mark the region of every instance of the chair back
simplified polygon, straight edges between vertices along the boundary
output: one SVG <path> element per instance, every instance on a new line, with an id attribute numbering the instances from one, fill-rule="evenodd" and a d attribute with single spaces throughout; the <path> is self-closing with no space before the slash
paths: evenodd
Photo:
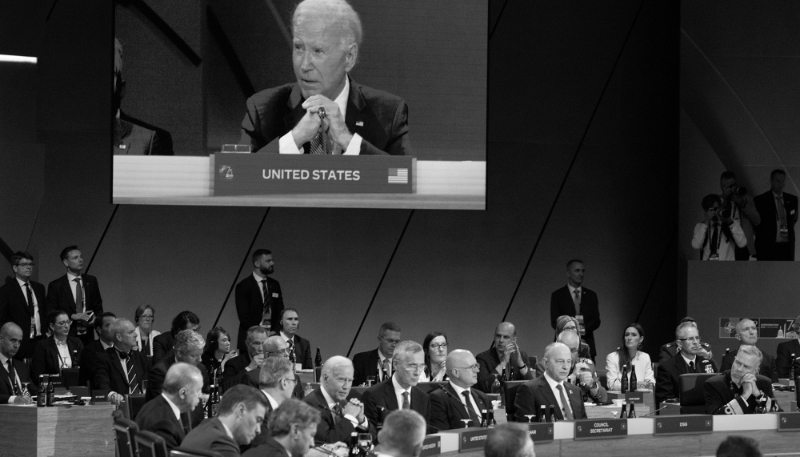
<path id="1" fill-rule="evenodd" d="M 146 402 L 145 394 L 129 394 L 125 396 L 125 404 L 127 408 L 127 415 L 131 420 L 135 420 L 138 413 Z"/>
<path id="2" fill-rule="evenodd" d="M 71 386 L 69 390 L 72 394 L 80 398 L 83 397 L 89 397 L 91 396 L 88 387 L 74 385 L 76 386 Z"/>
<path id="3" fill-rule="evenodd" d="M 505 410 L 507 414 L 507 421 L 511 422 L 515 421 L 515 412 L 516 410 L 514 405 L 518 387 L 528 381 L 520 380 L 518 381 L 507 381 L 505 384 Z"/>
<path id="4" fill-rule="evenodd" d="M 138 426 L 135 422 L 122 418 L 117 418 L 114 422 L 113 428 L 115 433 L 116 441 L 116 449 L 118 457 L 137 457 L 137 449 L 134 437 L 138 431 Z"/>
<path id="5" fill-rule="evenodd" d="M 705 414 L 705 403 L 703 393 L 703 384 L 710 378 L 717 375 L 717 373 L 689 373 L 680 375 L 680 414 Z"/>
<path id="6" fill-rule="evenodd" d="M 169 457 L 165 441 L 162 437 L 152 432 L 146 431 L 140 431 L 134 435 L 139 457 Z"/>
<path id="7" fill-rule="evenodd" d="M 535 368 L 538 362 L 538 360 L 537 356 L 529 356 L 528 359 L 528 364 L 529 370 L 531 367 Z"/>
<path id="8" fill-rule="evenodd" d="M 222 454 L 215 451 L 207 450 L 198 450 L 179 447 L 170 451 L 170 457 L 223 457 Z"/>
<path id="9" fill-rule="evenodd" d="M 62 383 L 63 387 L 68 389 L 74 386 L 80 386 L 80 375 L 78 367 L 74 367 L 70 368 L 63 368 L 61 371 Z"/>

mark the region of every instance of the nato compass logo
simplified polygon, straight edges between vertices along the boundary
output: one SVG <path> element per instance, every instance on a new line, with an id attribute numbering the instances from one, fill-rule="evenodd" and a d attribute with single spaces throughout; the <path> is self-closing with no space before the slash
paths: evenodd
<path id="1" fill-rule="evenodd" d="M 233 173 L 232 167 L 227 165 L 222 165 L 219 169 L 219 176 L 228 180 L 232 180 L 234 176 Z"/>

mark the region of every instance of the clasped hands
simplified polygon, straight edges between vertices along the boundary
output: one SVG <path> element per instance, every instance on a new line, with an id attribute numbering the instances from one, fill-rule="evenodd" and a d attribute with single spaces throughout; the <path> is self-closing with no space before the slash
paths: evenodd
<path id="1" fill-rule="evenodd" d="M 346 150 L 353 136 L 348 129 L 343 116 L 337 104 L 333 101 L 322 95 L 317 94 L 310 97 L 302 103 L 302 107 L 306 109 L 306 113 L 292 130 L 292 135 L 299 150 L 305 143 L 310 141 L 316 136 L 318 131 L 327 131 L 330 137 L 335 143 L 339 145 L 342 151 Z M 324 108 L 324 116 L 320 116 L 320 108 Z"/>

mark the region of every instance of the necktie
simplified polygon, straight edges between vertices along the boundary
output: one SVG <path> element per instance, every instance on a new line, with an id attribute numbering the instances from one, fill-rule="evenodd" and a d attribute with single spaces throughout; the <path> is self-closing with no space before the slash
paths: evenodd
<path id="1" fill-rule="evenodd" d="M 289 358 L 292 363 L 296 363 L 295 346 L 294 348 L 293 340 L 288 338 L 287 343 L 289 350 Z"/>
<path id="2" fill-rule="evenodd" d="M 331 154 L 332 150 L 332 142 L 326 133 L 320 128 L 314 138 L 311 140 L 310 149 L 311 154 L 320 155 L 324 155 Z"/>
<path id="3" fill-rule="evenodd" d="M 576 315 L 582 314 L 580 312 L 581 297 L 580 294 L 580 289 L 575 289 L 573 293 L 574 294 L 574 298 L 573 300 L 575 305 Z"/>
<path id="4" fill-rule="evenodd" d="M 384 359 L 381 363 L 381 367 L 379 375 L 382 381 L 389 378 L 390 377 L 389 370 L 390 364 L 390 360 L 388 359 Z"/>
<path id="5" fill-rule="evenodd" d="M 719 239 L 719 226 L 718 224 L 714 224 L 713 230 L 710 247 L 710 255 L 713 256 L 717 255 L 717 249 L 719 242 L 718 237 Z"/>
<path id="6" fill-rule="evenodd" d="M 137 393 L 139 388 L 137 376 L 134 369 L 134 363 L 129 354 L 119 352 L 120 356 L 125 360 L 127 372 L 129 388 L 129 394 L 133 394 Z"/>
<path id="7" fill-rule="evenodd" d="M 569 403 L 564 392 L 563 387 L 560 383 L 557 387 L 563 407 L 563 417 L 567 420 L 573 420 L 574 418 L 571 411 Z"/>
<path id="8" fill-rule="evenodd" d="M 333 416 L 334 424 L 337 424 L 342 417 L 343 417 L 343 413 L 341 405 L 337 402 L 334 406 L 333 411 Z"/>
<path id="9" fill-rule="evenodd" d="M 481 421 L 477 414 L 472 406 L 470 399 L 470 390 L 465 390 L 461 393 L 466 403 L 466 408 L 473 425 L 476 427 L 480 425 Z"/>
<path id="10" fill-rule="evenodd" d="M 269 292 L 266 278 L 261 280 L 263 296 L 264 301 L 263 302 L 262 323 L 268 330 L 270 329 L 271 317 L 271 307 L 269 303 Z"/>
<path id="11" fill-rule="evenodd" d="M 782 195 L 776 197 L 777 203 L 778 212 L 779 226 L 780 229 L 786 228 L 787 226 L 786 214 L 783 200 Z"/>
<path id="12" fill-rule="evenodd" d="M 147 356 L 151 355 L 150 352 L 149 335 L 146 336 L 142 335 L 141 338 L 142 345 L 141 352 Z"/>
<path id="13" fill-rule="evenodd" d="M 409 396 L 409 392 L 405 390 L 402 394 L 403 398 L 402 408 L 400 409 L 410 409 Z"/>
<path id="14" fill-rule="evenodd" d="M 76 310 L 81 312 L 85 312 L 83 294 L 81 283 L 81 279 L 82 278 L 78 277 L 72 280 L 76 282 L 76 299 L 75 297 Z"/>
<path id="15" fill-rule="evenodd" d="M 21 395 L 20 389 L 16 379 L 16 374 L 15 370 L 13 366 L 12 359 L 7 359 L 9 378 L 10 378 L 13 391 L 14 395 L 17 396 Z"/>
<path id="16" fill-rule="evenodd" d="M 31 317 L 31 322 L 30 337 L 33 338 L 36 336 L 35 311 L 34 302 L 32 292 L 30 286 L 27 281 L 25 284 L 28 306 L 29 313 Z"/>
<path id="17" fill-rule="evenodd" d="M 690 361 L 689 363 L 689 367 L 691 372 L 695 372 L 695 365 L 694 361 Z"/>

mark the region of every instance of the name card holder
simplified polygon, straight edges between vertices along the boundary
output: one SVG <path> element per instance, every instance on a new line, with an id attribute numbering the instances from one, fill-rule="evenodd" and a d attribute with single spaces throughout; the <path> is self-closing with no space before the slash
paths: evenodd
<path id="1" fill-rule="evenodd" d="M 429 457 L 436 456 L 441 454 L 441 436 L 427 436 L 424 440 L 422 449 L 419 457 Z"/>
<path id="2" fill-rule="evenodd" d="M 791 412 L 789 413 L 778 413 L 779 418 L 778 425 L 778 431 L 800 431 L 800 412 Z"/>
<path id="3" fill-rule="evenodd" d="M 659 416 L 655 418 L 654 433 L 656 435 L 700 434 L 709 434 L 713 432 L 713 420 L 711 415 L 682 415 L 678 416 Z"/>
<path id="4" fill-rule="evenodd" d="M 629 404 L 633 403 L 636 404 L 644 404 L 644 396 L 645 392 L 633 391 L 635 392 L 626 392 L 625 395 L 626 402 Z"/>
<path id="5" fill-rule="evenodd" d="M 478 427 L 470 427 L 468 428 L 442 431 L 441 433 L 454 434 L 458 435 L 459 449 L 458 447 L 459 452 L 469 451 L 478 449 L 482 450 L 485 444 L 486 438 L 490 429 Z"/>
<path id="6" fill-rule="evenodd" d="M 554 440 L 554 427 L 553 423 L 528 423 L 530 438 L 535 442 L 548 442 Z"/>
<path id="7" fill-rule="evenodd" d="M 624 437 L 628 435 L 627 419 L 589 419 L 575 421 L 574 425 L 575 429 L 575 440 L 599 439 L 618 438 Z"/>
<path id="8" fill-rule="evenodd" d="M 255 153 L 251 154 L 212 154 L 210 163 L 213 176 L 213 196 L 220 196 L 291 194 L 358 193 L 415 193 L 416 159 L 410 156 L 366 156 L 290 155 Z"/>

